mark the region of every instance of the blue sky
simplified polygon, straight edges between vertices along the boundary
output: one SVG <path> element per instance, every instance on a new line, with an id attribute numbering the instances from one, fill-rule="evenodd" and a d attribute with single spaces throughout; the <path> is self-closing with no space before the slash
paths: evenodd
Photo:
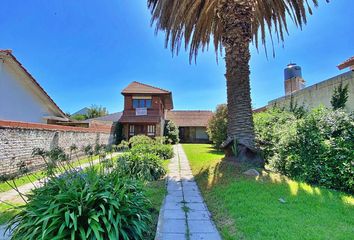
<path id="1" fill-rule="evenodd" d="M 226 101 L 225 65 L 222 59 L 216 64 L 214 50 L 199 55 L 197 65 L 189 63 L 187 53 L 183 52 L 172 58 L 171 52 L 164 48 L 164 38 L 163 33 L 154 36 L 154 28 L 150 28 L 150 15 L 145 1 L 119 0 L 102 0 L 98 1 L 80 0 L 71 1 L 63 0 L 33 0 L 29 1 L 13 0 L 2 0 L 0 19 L 0 49 L 12 49 L 15 55 L 45 89 L 54 100 L 64 111 L 73 113 L 83 107 L 93 104 L 105 106 L 112 113 L 123 109 L 123 99 L 120 93 L 122 89 L 132 81 L 139 81 L 173 91 L 175 109 L 215 109 L 216 105 Z M 314 15 L 309 17 L 307 26 L 302 30 L 296 29 L 290 22 L 290 35 L 286 37 L 285 43 L 276 45 L 276 57 L 266 58 L 263 50 L 257 51 L 252 45 L 251 80 L 253 107 L 261 107 L 271 100 L 284 94 L 283 79 L 283 69 L 290 61 L 295 62 L 302 67 L 307 86 L 311 85 L 341 73 L 335 66 L 341 62 L 354 55 L 354 0 L 333 0 L 327 5 L 324 0 L 320 0 L 320 7 L 314 11 Z"/>

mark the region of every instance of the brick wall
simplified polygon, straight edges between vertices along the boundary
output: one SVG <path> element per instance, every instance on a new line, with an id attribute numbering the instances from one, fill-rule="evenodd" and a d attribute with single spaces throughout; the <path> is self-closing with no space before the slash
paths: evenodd
<path id="1" fill-rule="evenodd" d="M 105 125 L 105 126 L 96 125 L 91 128 L 84 128 L 53 125 L 31 123 L 4 121 L 0 121 L 0 176 L 6 174 L 15 173 L 18 169 L 18 164 L 22 161 L 26 162 L 27 166 L 32 170 L 40 168 L 45 163 L 39 158 L 33 158 L 31 155 L 33 148 L 43 148 L 47 150 L 58 146 L 64 149 L 69 153 L 69 149 L 72 144 L 76 144 L 79 149 L 89 144 L 94 145 L 97 143 L 102 144 L 109 144 L 113 142 L 113 127 Z"/>

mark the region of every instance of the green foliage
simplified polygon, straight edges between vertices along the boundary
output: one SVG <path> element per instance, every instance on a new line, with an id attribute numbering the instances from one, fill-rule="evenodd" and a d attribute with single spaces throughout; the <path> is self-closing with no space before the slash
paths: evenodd
<path id="1" fill-rule="evenodd" d="M 238 149 L 238 143 L 237 139 L 234 139 L 232 145 L 231 150 L 232 148 L 232 152 L 236 158 L 237 157 L 238 157 L 239 150 Z"/>
<path id="2" fill-rule="evenodd" d="M 132 148 L 133 147 L 140 144 L 154 144 L 154 140 L 151 138 L 145 135 L 138 135 L 131 137 L 129 140 L 129 144 Z"/>
<path id="3" fill-rule="evenodd" d="M 305 116 L 307 112 L 304 106 L 302 105 L 297 105 L 299 104 L 295 101 L 294 100 L 293 96 L 291 94 L 291 98 L 289 107 L 289 111 L 294 114 L 295 117 L 299 119 L 300 118 L 304 117 Z"/>
<path id="4" fill-rule="evenodd" d="M 342 81 L 339 86 L 335 88 L 331 99 L 331 103 L 333 110 L 342 109 L 345 107 L 348 97 L 348 89 L 349 85 L 348 84 L 343 87 Z"/>
<path id="5" fill-rule="evenodd" d="M 175 123 L 173 121 L 169 120 L 167 121 L 166 122 L 164 128 L 164 136 L 166 137 L 166 141 L 171 144 L 175 144 L 179 143 L 179 130 Z"/>
<path id="6" fill-rule="evenodd" d="M 141 154 L 148 153 L 153 154 L 157 156 L 162 159 L 171 159 L 173 156 L 174 155 L 172 146 L 170 145 L 160 144 L 156 143 L 154 144 L 143 144 L 135 145 L 131 150 L 132 153 L 135 154 Z"/>
<path id="7" fill-rule="evenodd" d="M 162 165 L 162 161 L 157 155 L 150 153 L 146 153 L 128 152 L 130 153 L 125 153 L 118 158 L 118 169 L 130 177 L 134 178 L 148 181 L 157 180 L 166 174 L 166 172 Z"/>
<path id="8" fill-rule="evenodd" d="M 89 168 L 88 170 L 82 171 L 72 170 L 66 172 L 58 177 L 53 177 L 48 180 L 43 187 L 35 189 L 29 196 L 27 204 L 20 208 L 21 210 L 9 223 L 9 229 L 12 233 L 12 239 L 143 239 L 143 235 L 149 230 L 149 223 L 151 220 L 151 215 L 149 212 L 150 204 L 144 193 L 140 184 L 132 179 L 120 176 L 119 171 L 113 171 L 109 174 L 104 174 L 94 168 Z"/>
<path id="9" fill-rule="evenodd" d="M 106 108 L 101 106 L 94 105 L 90 105 L 92 106 L 88 109 L 87 113 L 87 117 L 88 119 L 100 117 L 107 115 L 108 115 L 108 112 Z"/>
<path id="10" fill-rule="evenodd" d="M 123 132 L 123 124 L 122 124 L 118 122 L 118 123 L 115 124 L 114 132 L 114 136 L 115 142 L 116 144 L 120 144 L 124 139 Z"/>
<path id="11" fill-rule="evenodd" d="M 117 151 L 119 151 L 123 152 L 129 150 L 129 142 L 128 142 L 124 140 L 123 140 L 120 142 L 121 143 L 117 145 Z"/>
<path id="12" fill-rule="evenodd" d="M 210 139 L 213 143 L 216 148 L 220 148 L 220 145 L 226 140 L 227 136 L 227 109 L 227 105 L 225 104 L 220 104 L 222 105 L 218 105 L 214 114 L 210 120 L 209 120 L 207 128 L 207 132 L 208 134 Z"/>
<path id="13" fill-rule="evenodd" d="M 262 113 L 256 114 L 254 118 L 257 142 L 262 150 L 270 168 L 293 178 L 327 187 L 350 192 L 354 192 L 354 166 L 352 162 L 354 158 L 354 119 L 353 115 L 340 110 L 333 111 L 328 109 L 320 108 L 312 111 L 304 117 L 299 119 L 292 113 L 275 109 Z"/>
<path id="14" fill-rule="evenodd" d="M 83 114 L 75 114 L 77 115 L 72 115 L 70 118 L 74 120 L 81 121 L 88 119 L 88 116 Z"/>

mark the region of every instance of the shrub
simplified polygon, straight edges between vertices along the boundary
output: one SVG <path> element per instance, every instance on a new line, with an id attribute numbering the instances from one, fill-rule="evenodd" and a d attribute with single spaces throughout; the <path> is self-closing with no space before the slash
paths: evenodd
<path id="1" fill-rule="evenodd" d="M 8 230 L 12 231 L 11 239 L 143 239 L 143 235 L 149 230 L 149 225 L 151 218 L 149 211 L 150 203 L 144 195 L 141 187 L 135 180 L 122 177 L 115 171 L 107 175 L 102 174 L 93 168 L 83 171 L 69 171 L 58 177 L 52 178 L 42 187 L 33 190 L 28 199 L 28 203 L 22 207 L 21 211 L 10 221 Z"/>
<path id="2" fill-rule="evenodd" d="M 136 154 L 141 154 L 148 153 L 153 154 L 157 156 L 162 159 L 171 159 L 173 156 L 174 155 L 172 146 L 171 145 L 157 144 L 141 144 L 139 145 L 135 145 L 135 146 L 131 148 L 131 153 Z"/>
<path id="3" fill-rule="evenodd" d="M 154 144 L 154 140 L 149 137 L 145 135 L 138 135 L 131 137 L 129 140 L 129 144 L 132 148 L 133 147 L 140 144 Z"/>
<path id="4" fill-rule="evenodd" d="M 348 89 L 349 85 L 347 83 L 343 88 L 343 83 L 341 82 L 338 87 L 335 88 L 331 99 L 331 103 L 333 110 L 342 109 L 345 107 L 348 97 Z"/>
<path id="5" fill-rule="evenodd" d="M 162 162 L 160 158 L 154 154 L 148 153 L 133 153 L 125 153 L 118 158 L 118 169 L 130 177 L 138 179 L 150 181 L 159 179 L 166 174 L 166 172 L 162 165 Z"/>
<path id="6" fill-rule="evenodd" d="M 350 192 L 354 192 L 354 167 L 353 163 L 354 155 L 354 116 L 341 110 L 334 111 L 329 109 L 319 108 L 312 111 L 301 119 L 297 119 L 292 113 L 273 109 L 263 113 L 256 114 L 254 118 L 257 141 L 269 163 L 269 167 L 291 177 L 314 184 L 318 184 L 327 187 Z"/>
<path id="7" fill-rule="evenodd" d="M 116 148 L 117 148 L 117 151 L 123 152 L 129 150 L 129 143 L 127 141 L 123 140 L 119 143 L 121 144 L 118 144 Z"/>
<path id="8" fill-rule="evenodd" d="M 220 104 L 222 105 L 218 105 L 214 114 L 211 118 L 208 123 L 207 130 L 207 132 L 211 141 L 212 141 L 216 148 L 220 148 L 220 145 L 226 140 L 227 136 L 227 105 L 225 104 Z"/>
<path id="9" fill-rule="evenodd" d="M 166 121 L 164 128 L 164 136 L 166 137 L 166 141 L 171 144 L 175 144 L 179 143 L 179 130 L 175 123 L 173 121 L 169 120 L 170 121 Z"/>

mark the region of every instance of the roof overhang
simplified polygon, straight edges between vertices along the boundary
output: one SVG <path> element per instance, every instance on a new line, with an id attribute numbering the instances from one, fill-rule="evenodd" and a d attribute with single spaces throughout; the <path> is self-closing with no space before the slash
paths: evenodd
<path id="1" fill-rule="evenodd" d="M 350 58 L 337 66 L 339 70 L 342 70 L 349 67 L 352 70 L 354 70 L 354 56 Z"/>
<path id="2" fill-rule="evenodd" d="M 59 119 L 60 118 L 65 119 L 65 121 L 69 121 L 69 119 L 66 115 L 59 107 L 43 88 L 40 85 L 34 78 L 25 68 L 16 58 L 12 53 L 12 50 L 0 50 L 0 59 L 4 62 L 8 63 L 11 68 L 14 69 L 15 72 L 19 72 L 25 76 L 24 78 L 40 93 L 40 99 L 41 99 L 46 103 L 47 103 L 49 107 L 54 113 L 58 114 Z"/>

